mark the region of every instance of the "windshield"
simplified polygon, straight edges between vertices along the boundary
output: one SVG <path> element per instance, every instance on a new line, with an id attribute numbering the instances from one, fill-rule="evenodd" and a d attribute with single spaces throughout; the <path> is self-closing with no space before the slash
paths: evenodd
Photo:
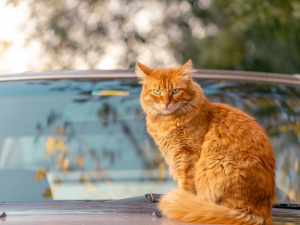
<path id="1" fill-rule="evenodd" d="M 136 196 L 148 193 L 164 193 L 177 186 L 169 177 L 167 167 L 158 149 L 146 131 L 145 118 L 139 103 L 139 96 L 141 88 L 136 79 L 129 79 L 73 80 L 49 80 L 4 82 L 0 83 L 0 176 L 1 182 L 0 191 L 6 195 L 0 195 L 0 202 L 56 200 L 78 200 L 117 199 Z M 276 176 L 277 188 L 276 202 L 300 202 L 299 168 L 300 142 L 300 89 L 296 87 L 280 85 L 230 81 L 197 79 L 210 101 L 215 102 L 223 102 L 241 109 L 254 116 L 257 120 L 266 130 L 270 138 L 277 160 L 277 172 Z"/>

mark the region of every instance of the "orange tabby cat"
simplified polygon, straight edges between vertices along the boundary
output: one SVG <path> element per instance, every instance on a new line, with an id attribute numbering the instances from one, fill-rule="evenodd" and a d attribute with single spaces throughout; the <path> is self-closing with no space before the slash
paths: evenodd
<path id="1" fill-rule="evenodd" d="M 169 166 L 171 175 L 178 182 L 179 190 L 172 191 L 160 199 L 159 209 L 169 218 L 188 222 L 234 224 L 272 224 L 272 217 L 271 213 L 273 199 L 275 192 L 275 161 L 274 154 L 266 134 L 254 119 L 240 110 L 221 103 L 211 103 L 204 95 L 200 86 L 191 80 L 192 62 L 188 62 L 180 68 L 160 69 L 152 69 L 139 63 L 136 67 L 136 72 L 143 85 L 140 101 L 146 116 L 147 130 L 154 139 Z"/>

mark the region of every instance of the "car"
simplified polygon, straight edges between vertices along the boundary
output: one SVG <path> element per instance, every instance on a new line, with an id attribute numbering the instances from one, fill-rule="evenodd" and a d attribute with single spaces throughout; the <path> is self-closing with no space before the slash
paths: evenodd
<path id="1" fill-rule="evenodd" d="M 167 220 L 157 209 L 157 203 L 161 195 L 177 187 L 168 174 L 168 169 L 157 147 L 151 137 L 146 133 L 145 118 L 139 102 L 141 87 L 133 70 L 95 71 L 66 71 L 34 72 L 0 75 L 0 211 L 0 220 L 9 224 L 174 224 L 189 224 L 181 222 Z M 275 153 L 277 162 L 276 179 L 276 197 L 274 201 L 273 216 L 274 224 L 300 224 L 300 174 L 299 170 L 300 146 L 300 75 L 295 75 L 234 71 L 208 70 L 197 70 L 192 78 L 200 84 L 209 100 L 213 102 L 222 102 L 241 109 L 254 117 L 267 131 Z"/>

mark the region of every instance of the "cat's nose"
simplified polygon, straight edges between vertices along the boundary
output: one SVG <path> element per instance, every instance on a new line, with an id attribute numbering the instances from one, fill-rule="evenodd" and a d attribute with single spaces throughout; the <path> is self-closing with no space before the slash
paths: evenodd
<path id="1" fill-rule="evenodd" d="M 163 105 L 164 103 L 166 110 L 171 102 L 171 100 L 169 96 L 167 95 L 166 94 L 163 98 Z"/>
<path id="2" fill-rule="evenodd" d="M 170 103 L 171 102 L 164 102 L 164 104 L 166 108 L 167 109 Z"/>

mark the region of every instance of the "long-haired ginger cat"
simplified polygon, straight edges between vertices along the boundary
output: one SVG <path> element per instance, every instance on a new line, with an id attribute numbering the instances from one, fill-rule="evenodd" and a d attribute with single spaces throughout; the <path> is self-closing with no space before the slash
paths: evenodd
<path id="1" fill-rule="evenodd" d="M 180 68 L 158 69 L 152 69 L 142 64 L 138 63 L 136 67 L 136 72 L 143 85 L 140 101 L 146 116 L 147 130 L 154 139 L 166 161 L 169 166 L 171 176 L 178 182 L 179 190 L 174 190 L 160 198 L 159 208 L 166 216 L 172 219 L 189 222 L 231 224 L 272 224 L 272 204 L 275 192 L 275 160 L 272 148 L 265 132 L 255 120 L 240 110 L 221 103 L 211 103 L 205 96 L 200 86 L 191 79 L 193 62 L 189 61 Z"/>

